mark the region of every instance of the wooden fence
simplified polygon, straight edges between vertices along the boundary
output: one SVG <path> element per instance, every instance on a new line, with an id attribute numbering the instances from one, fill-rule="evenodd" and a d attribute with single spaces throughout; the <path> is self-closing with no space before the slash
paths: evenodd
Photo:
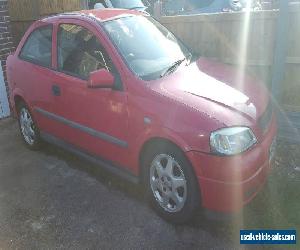
<path id="1" fill-rule="evenodd" d="M 13 36 L 15 45 L 17 45 L 31 23 L 35 21 L 44 16 L 65 12 L 80 10 L 85 7 L 86 1 L 84 0 L 9 0 L 8 2 L 9 12 Z"/>
<path id="2" fill-rule="evenodd" d="M 273 56 L 275 45 L 275 38 L 277 23 L 278 11 L 259 11 L 261 12 L 239 13 L 228 13 L 186 16 L 162 17 L 160 21 L 171 30 L 196 52 L 204 56 L 214 58 L 222 62 L 238 66 L 245 65 L 250 74 L 254 74 L 264 80 L 264 82 L 270 87 L 272 72 Z M 290 30 L 288 40 L 288 52 L 286 60 L 286 70 L 285 79 L 282 85 L 283 92 L 282 93 L 280 103 L 285 110 L 290 111 L 300 111 L 300 10 L 291 10 L 289 17 L 289 28 Z"/>

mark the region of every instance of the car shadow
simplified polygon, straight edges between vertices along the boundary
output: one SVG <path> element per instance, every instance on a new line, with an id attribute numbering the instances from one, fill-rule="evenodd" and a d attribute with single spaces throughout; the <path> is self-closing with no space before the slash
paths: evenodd
<path id="1" fill-rule="evenodd" d="M 43 142 L 42 152 L 46 155 L 59 158 L 59 159 L 67 162 L 69 167 L 87 173 L 90 177 L 94 178 L 110 189 L 114 189 L 120 191 L 124 191 L 124 194 L 134 199 L 143 201 L 144 200 L 143 194 L 142 185 L 135 184 L 125 180 L 111 173 L 98 165 L 85 160 L 61 148 L 51 144 Z"/>
<path id="2" fill-rule="evenodd" d="M 56 146 L 46 143 L 43 144 L 42 152 L 49 156 L 55 157 L 68 163 L 68 166 L 76 170 L 82 171 L 103 184 L 107 188 L 111 190 L 118 191 L 125 195 L 125 196 L 135 200 L 141 203 L 142 205 L 147 206 L 147 202 L 142 184 L 135 184 L 121 178 L 113 174 L 97 165 L 84 160 L 79 157 L 60 148 Z M 232 226 L 233 224 L 237 225 L 237 218 L 224 219 L 217 219 L 217 220 L 207 217 L 201 208 L 193 220 L 187 223 L 180 225 L 172 225 L 178 233 L 182 232 L 188 228 L 192 230 L 199 230 L 204 231 L 221 239 L 229 240 L 232 234 Z"/>

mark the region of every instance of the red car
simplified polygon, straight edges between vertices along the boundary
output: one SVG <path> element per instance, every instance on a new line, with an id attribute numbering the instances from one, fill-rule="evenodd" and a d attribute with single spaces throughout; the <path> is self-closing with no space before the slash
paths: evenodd
<path id="1" fill-rule="evenodd" d="M 105 9 L 79 12 L 48 17 L 34 23 L 26 33 L 14 54 L 9 57 L 7 63 L 11 105 L 18 117 L 21 133 L 26 144 L 32 149 L 37 149 L 42 140 L 58 145 L 132 181 L 143 183 L 152 205 L 160 215 L 171 221 L 180 223 L 189 220 L 200 206 L 209 210 L 229 213 L 238 211 L 255 196 L 266 180 L 273 156 L 277 126 L 269 95 L 262 83 L 246 75 L 241 74 L 233 68 L 205 58 L 195 59 L 184 44 L 163 26 L 146 14 L 129 10 Z"/>

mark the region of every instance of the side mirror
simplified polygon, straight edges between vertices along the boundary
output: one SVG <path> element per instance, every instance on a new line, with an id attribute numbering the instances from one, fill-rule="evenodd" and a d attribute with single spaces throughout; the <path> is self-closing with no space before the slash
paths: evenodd
<path id="1" fill-rule="evenodd" d="M 101 69 L 90 73 L 90 75 L 88 81 L 88 87 L 91 88 L 108 88 L 112 89 L 114 86 L 115 81 L 114 77 L 108 70 L 104 69 Z"/>

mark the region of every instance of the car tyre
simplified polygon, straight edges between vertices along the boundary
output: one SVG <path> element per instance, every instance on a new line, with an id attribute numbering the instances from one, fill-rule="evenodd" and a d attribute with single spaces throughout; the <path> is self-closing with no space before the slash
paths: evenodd
<path id="1" fill-rule="evenodd" d="M 143 175 L 147 198 L 150 204 L 159 215 L 169 222 L 177 224 L 187 223 L 194 216 L 200 205 L 200 194 L 197 180 L 191 165 L 185 156 L 183 152 L 174 145 L 167 143 L 163 143 L 158 145 L 153 145 L 147 149 L 142 163 L 144 167 L 144 173 Z"/>
<path id="2" fill-rule="evenodd" d="M 29 149 L 33 150 L 37 150 L 40 148 L 41 144 L 41 140 L 39 130 L 37 126 L 29 109 L 25 103 L 21 102 L 18 106 L 18 119 L 19 129 L 23 140 L 25 144 Z"/>

